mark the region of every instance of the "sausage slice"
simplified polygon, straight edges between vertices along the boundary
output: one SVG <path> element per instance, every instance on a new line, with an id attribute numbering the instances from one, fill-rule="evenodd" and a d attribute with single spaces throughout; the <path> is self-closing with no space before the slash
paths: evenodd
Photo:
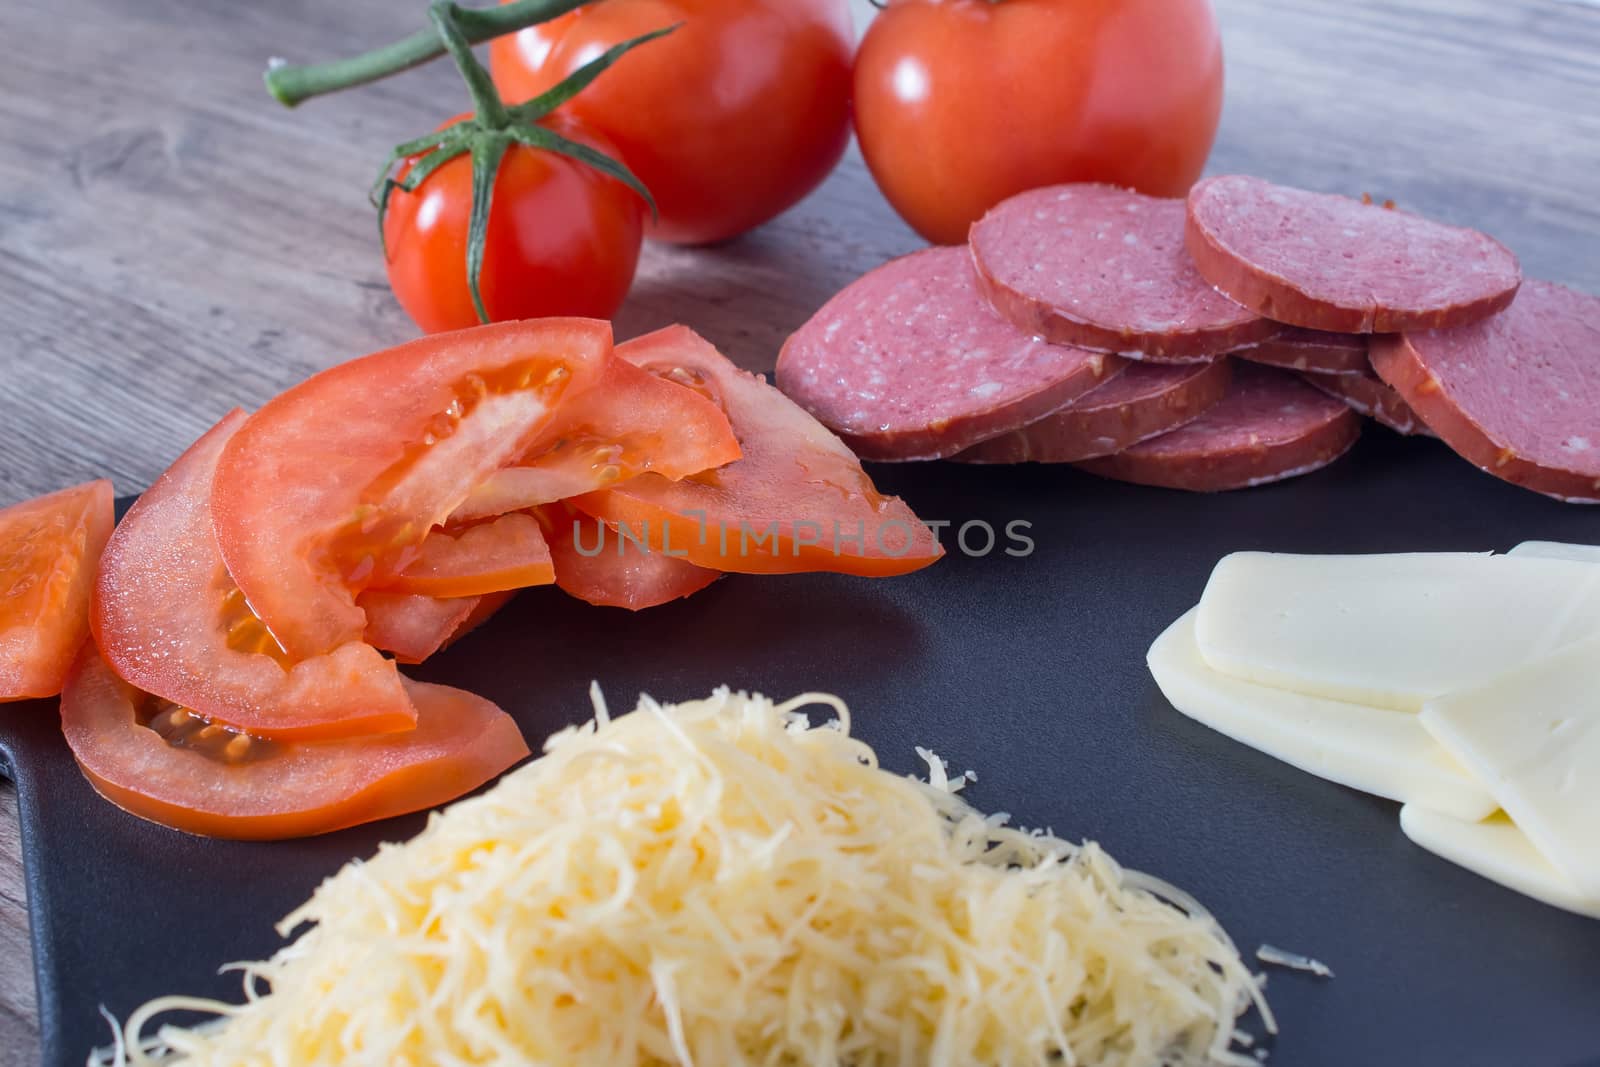
<path id="1" fill-rule="evenodd" d="M 1199 274 L 1184 249 L 1184 202 L 1154 198 L 1107 185 L 1078 184 L 1043 188 L 1020 194 L 995 207 L 971 229 L 970 245 L 984 290 L 994 308 L 1024 331 L 1058 342 L 1160 362 L 1206 361 L 1275 335 L 1281 328 L 1219 295 Z"/>
<path id="2" fill-rule="evenodd" d="M 1389 208 L 1345 197 L 1278 186 L 1258 178 L 1236 175 L 1206 179 L 1190 190 L 1185 241 L 1200 274 L 1224 294 L 1261 315 L 1296 326 L 1345 333 L 1374 333 L 1450 327 L 1478 321 L 1507 307 L 1522 281 L 1518 260 L 1505 246 L 1479 231 L 1449 226 Z"/>
<path id="3" fill-rule="evenodd" d="M 785 342 L 776 367 L 777 386 L 868 460 L 932 459 L 950 456 L 978 442 L 1032 423 L 1103 383 L 1126 366 L 1117 356 L 1047 342 L 1032 336 L 996 315 L 978 291 L 969 253 L 963 246 L 928 249 L 887 263 L 847 286 Z"/>
<path id="4" fill-rule="evenodd" d="M 1352 409 L 1400 434 L 1432 436 L 1431 432 L 1399 393 L 1380 379 L 1369 367 L 1363 371 L 1343 373 L 1307 373 L 1303 375 L 1305 381 L 1329 395 L 1342 400 Z"/>
<path id="5" fill-rule="evenodd" d="M 1078 464 L 1082 469 L 1107 478 L 1183 490 L 1207 492 L 1246 488 L 1305 474 L 1331 463 L 1349 449 L 1359 436 L 1360 417 L 1344 403 L 1309 386 L 1293 373 L 1239 361 L 1226 397 L 1200 417 L 1170 433 L 1144 441 L 1120 453 Z"/>
<path id="6" fill-rule="evenodd" d="M 1600 502 L 1600 298 L 1547 282 L 1530 281 L 1507 311 L 1481 323 L 1456 329 L 1416 332 L 1374 340 L 1371 362 L 1381 378 L 1395 388 L 1439 437 L 1474 465 L 1499 478 L 1571 502 Z"/>
<path id="7" fill-rule="evenodd" d="M 1371 373 L 1368 358 L 1368 339 L 1365 335 L 1334 333 L 1287 326 L 1280 335 L 1254 346 L 1238 350 L 1234 355 L 1255 362 L 1292 370 L 1329 374 L 1352 373 Z"/>
<path id="8" fill-rule="evenodd" d="M 1197 418 L 1223 398 L 1231 378 L 1232 362 L 1223 358 L 1210 363 L 1166 365 L 1136 362 L 1114 378 L 1057 412 L 1021 429 L 981 443 L 953 457 L 963 462 L 996 464 L 1026 462 L 1067 463 L 1113 454 L 1149 438 L 1167 433 Z"/>

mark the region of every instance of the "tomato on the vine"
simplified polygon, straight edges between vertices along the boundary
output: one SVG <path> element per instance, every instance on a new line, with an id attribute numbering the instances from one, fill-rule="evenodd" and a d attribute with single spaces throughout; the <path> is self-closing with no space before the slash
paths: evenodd
<path id="1" fill-rule="evenodd" d="M 855 125 L 866 162 L 892 206 L 923 236 L 934 243 L 960 244 L 972 222 L 1001 200 L 1032 187 L 1092 180 L 1124 186 L 1155 196 L 1182 196 L 1204 169 L 1221 115 L 1223 72 L 1221 45 L 1211 0 L 891 0 L 863 37 L 855 67 Z"/>
<path id="2" fill-rule="evenodd" d="M 638 263 L 647 204 L 636 192 L 615 178 L 569 156 L 520 144 L 508 146 L 495 179 L 479 283 L 485 309 L 493 322 L 560 315 L 610 319 L 626 297 Z M 440 332 L 479 324 L 470 289 L 467 252 L 473 197 L 473 167 L 470 155 L 460 155 L 440 165 L 411 192 L 397 186 L 391 193 L 383 223 L 388 277 L 399 302 L 424 332 Z M 539 122 L 564 138 L 615 158 L 616 148 L 572 116 L 552 114 Z M 400 169 L 396 180 L 403 181 L 417 162 L 412 158 Z"/>
<path id="3" fill-rule="evenodd" d="M 492 42 L 491 61 L 496 84 L 508 101 L 526 100 L 549 89 L 604 49 L 641 34 L 680 24 L 670 36 L 630 56 L 562 108 L 607 135 L 656 200 L 661 214 L 650 235 L 679 243 L 705 243 L 729 238 L 763 223 L 798 202 L 832 171 L 848 141 L 852 36 L 847 0 L 604 0 Z"/>

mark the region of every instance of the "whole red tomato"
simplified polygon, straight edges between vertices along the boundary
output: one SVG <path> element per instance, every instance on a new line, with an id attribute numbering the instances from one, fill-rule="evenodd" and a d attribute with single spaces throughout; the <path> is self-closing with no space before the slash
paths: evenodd
<path id="1" fill-rule="evenodd" d="M 1181 196 L 1200 175 L 1215 137 L 1222 103 L 1223 61 L 1211 0 L 890 0 L 863 38 L 854 70 L 855 125 L 866 162 L 890 203 L 923 236 L 934 243 L 959 244 L 973 221 L 1001 200 L 1029 188 L 1074 181 L 1105 181 L 1159 196 Z"/>
<path id="2" fill-rule="evenodd" d="M 637 267 L 647 206 L 638 194 L 619 181 L 565 155 L 514 144 L 505 153 L 496 177 L 480 276 L 480 289 L 490 320 L 501 321 L 557 315 L 611 318 L 625 298 Z M 412 192 L 395 189 L 390 199 L 383 224 L 389 280 L 397 299 L 421 329 L 430 333 L 478 325 L 467 274 L 467 247 L 472 198 L 472 164 L 468 154 L 443 163 Z M 615 157 L 617 149 L 571 116 L 553 114 L 539 122 L 560 135 Z M 415 160 L 403 166 L 396 177 L 404 179 Z"/>
<path id="3" fill-rule="evenodd" d="M 626 57 L 562 109 L 608 136 L 657 201 L 661 215 L 650 236 L 679 243 L 705 243 L 732 237 L 781 213 L 816 187 L 836 165 L 848 140 L 852 37 L 847 0 L 604 0 L 492 42 L 493 79 L 509 104 L 543 92 L 608 47 L 644 33 L 681 23 L 675 32 Z"/>

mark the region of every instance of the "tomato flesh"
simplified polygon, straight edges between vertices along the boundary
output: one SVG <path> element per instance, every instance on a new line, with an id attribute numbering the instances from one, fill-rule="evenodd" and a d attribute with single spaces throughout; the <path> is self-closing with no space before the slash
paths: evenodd
<path id="1" fill-rule="evenodd" d="M 377 648 L 392 653 L 399 663 L 420 664 L 445 646 L 466 623 L 477 607 L 478 597 L 446 599 L 423 595 L 381 590 L 367 590 L 356 599 L 368 618 L 365 640 Z"/>
<path id="2" fill-rule="evenodd" d="M 228 574 L 214 536 L 209 502 L 219 457 L 248 418 L 236 409 L 191 447 L 131 508 L 107 545 L 96 586 L 91 618 L 97 643 L 113 669 L 133 685 L 216 720 L 264 737 L 305 739 L 411 729 L 417 717 L 393 663 L 359 640 L 341 645 L 328 654 L 297 660 L 283 652 Z"/>
<path id="3" fill-rule="evenodd" d="M 619 607 L 637 611 L 685 597 L 704 589 L 721 576 L 721 572 L 693 565 L 684 559 L 655 551 L 588 516 L 563 504 L 544 509 L 550 528 L 548 538 L 555 564 L 557 585 L 568 594 L 593 605 Z"/>
<path id="4" fill-rule="evenodd" d="M 488 594 L 475 598 L 475 605 L 467 616 L 448 637 L 443 643 L 440 650 L 447 649 L 486 623 L 517 595 L 517 590 Z"/>
<path id="5" fill-rule="evenodd" d="M 481 523 L 435 530 L 421 544 L 418 557 L 396 579 L 385 584 L 385 590 L 436 597 L 470 597 L 552 583 L 555 578 L 550 554 L 537 519 L 525 512 L 512 512 Z"/>
<path id="6" fill-rule="evenodd" d="M 89 606 L 96 570 L 114 522 L 113 488 L 111 482 L 101 479 L 0 509 L 0 702 L 56 696 L 89 630 Z"/>
<path id="7" fill-rule="evenodd" d="M 875 17 L 862 40 L 854 68 L 854 122 L 865 161 L 886 197 L 905 220 L 931 243 L 961 244 L 973 222 L 1000 201 L 1028 189 L 1068 182 L 1106 182 L 1162 197 L 1182 197 L 1202 172 L 1218 128 L 1223 96 L 1223 56 L 1211 0 L 896 0 Z"/>
<path id="8" fill-rule="evenodd" d="M 273 635 L 290 655 L 304 659 L 361 639 L 367 622 L 354 597 L 364 589 L 383 587 L 412 565 L 427 534 L 458 508 L 472 487 L 524 454 L 566 396 L 577 396 L 597 383 L 612 352 L 609 323 L 582 319 L 548 319 L 490 325 L 426 338 L 335 367 L 279 395 L 250 417 L 222 454 L 212 500 L 213 519 L 227 568 Z"/>
<path id="9" fill-rule="evenodd" d="M 658 551 L 674 554 L 699 567 L 745 573 L 784 573 L 822 570 L 869 576 L 904 574 L 925 567 L 943 555 L 934 534 L 900 499 L 879 494 L 852 451 L 773 386 L 733 365 L 705 340 L 683 326 L 674 326 L 617 346 L 617 355 L 652 373 L 695 389 L 723 407 L 742 447 L 742 458 L 721 468 L 675 482 L 647 473 L 615 488 L 587 494 L 572 501 L 577 507 L 612 526 L 623 527 Z"/>
<path id="10" fill-rule="evenodd" d="M 84 774 L 103 796 L 133 815 L 190 833 L 226 838 L 266 840 L 318 834 L 446 803 L 479 786 L 526 756 L 529 750 L 513 720 L 491 702 L 460 690 L 405 680 L 405 690 L 417 709 L 416 728 L 401 733 L 318 742 L 276 742 L 220 727 L 171 702 L 148 695 L 117 677 L 92 646 L 86 646 L 67 682 L 61 709 L 64 734 Z"/>
<path id="11" fill-rule="evenodd" d="M 717 404 L 687 387 L 639 369 L 621 358 L 610 361 L 598 386 L 566 403 L 517 465 L 493 474 L 472 492 L 453 517 L 454 522 L 547 504 L 610 486 L 649 472 L 674 481 L 739 459 L 740 447 L 728 419 Z"/>

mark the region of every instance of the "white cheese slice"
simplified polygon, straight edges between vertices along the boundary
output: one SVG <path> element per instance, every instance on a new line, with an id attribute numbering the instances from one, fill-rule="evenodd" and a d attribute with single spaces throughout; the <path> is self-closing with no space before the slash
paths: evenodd
<path id="1" fill-rule="evenodd" d="M 1477 820 L 1496 810 L 1496 801 L 1424 731 L 1416 714 L 1329 700 L 1245 682 L 1210 669 L 1200 656 L 1194 633 L 1197 608 L 1177 620 L 1153 644 L 1146 659 L 1159 687 L 1178 711 L 1228 736 L 1309 773 L 1352 788 L 1405 803 L 1423 804 L 1466 820 Z"/>
<path id="2" fill-rule="evenodd" d="M 1399 816 L 1404 833 L 1419 847 L 1505 887 L 1551 905 L 1583 915 L 1600 918 L 1600 896 L 1585 896 L 1535 848 L 1533 844 L 1503 812 L 1480 822 L 1465 821 L 1415 805 L 1405 805 Z"/>
<path id="3" fill-rule="evenodd" d="M 1529 541 L 1518 544 L 1508 551 L 1507 555 L 1568 560 L 1584 562 L 1600 563 L 1600 546 L 1544 541 Z"/>
<path id="4" fill-rule="evenodd" d="M 1600 631 L 1600 567 L 1569 560 L 1456 553 L 1313 556 L 1248 552 L 1226 556 L 1216 567 L 1201 600 L 1195 631 L 1202 656 L 1212 668 L 1252 682 L 1373 706 L 1416 712 L 1431 697 L 1488 679 L 1587 634 Z"/>
<path id="5" fill-rule="evenodd" d="M 1600 898 L 1600 633 L 1513 669 L 1488 682 L 1430 700 L 1420 718 L 1426 729 L 1479 780 L 1532 843 L 1587 896 Z"/>

